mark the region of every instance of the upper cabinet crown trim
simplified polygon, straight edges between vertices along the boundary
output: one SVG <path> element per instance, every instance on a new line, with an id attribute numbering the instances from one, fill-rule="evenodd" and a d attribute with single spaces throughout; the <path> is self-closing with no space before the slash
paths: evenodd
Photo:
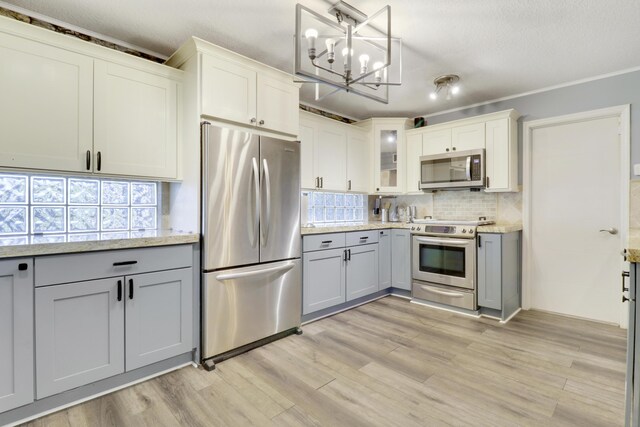
<path id="1" fill-rule="evenodd" d="M 172 67 L 179 68 L 193 56 L 198 53 L 203 53 L 208 54 L 228 60 L 241 63 L 242 65 L 251 67 L 256 71 L 270 75 L 271 77 L 280 79 L 289 83 L 293 83 L 293 76 L 290 74 L 265 64 L 259 62 L 253 59 L 216 45 L 196 37 L 191 37 L 164 63 Z M 302 85 L 295 83 L 299 87 Z"/>
<path id="2" fill-rule="evenodd" d="M 182 81 L 184 72 L 180 70 L 142 58 L 138 57 L 103 46 L 98 45 L 67 35 L 42 28 L 9 18 L 0 16 L 0 32 L 16 36 L 43 44 L 45 44 L 88 56 L 94 59 L 100 59 L 143 71 L 149 73 L 179 81 Z"/>
<path id="3" fill-rule="evenodd" d="M 482 123 L 493 120 L 505 118 L 508 118 L 516 120 L 521 116 L 515 109 L 511 109 L 472 117 L 425 126 L 420 128 L 412 128 L 406 131 L 407 136 L 441 129 L 473 124 L 478 123 Z"/>

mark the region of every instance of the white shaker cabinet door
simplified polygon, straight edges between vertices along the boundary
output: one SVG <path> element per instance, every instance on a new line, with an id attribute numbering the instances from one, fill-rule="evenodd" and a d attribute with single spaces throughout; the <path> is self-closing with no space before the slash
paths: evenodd
<path id="1" fill-rule="evenodd" d="M 317 130 L 317 126 L 314 122 L 302 119 L 300 122 L 298 138 L 299 138 L 301 145 L 301 152 L 300 156 L 301 166 L 301 188 L 306 189 L 315 189 L 319 184 L 317 180 L 315 161 L 315 149 L 317 142 L 317 138 L 318 134 Z"/>
<path id="2" fill-rule="evenodd" d="M 367 193 L 371 187 L 370 182 L 370 141 L 366 132 L 359 129 L 348 129 L 347 152 L 347 190 L 356 192 Z"/>
<path id="3" fill-rule="evenodd" d="M 78 172 L 92 171 L 92 165 L 87 163 L 87 154 L 92 148 L 93 92 L 93 60 L 88 57 L 55 47 L 0 33 L 0 167 L 39 169 Z"/>
<path id="4" fill-rule="evenodd" d="M 461 151 L 479 149 L 485 148 L 485 123 L 477 123 L 468 125 L 455 127 L 451 129 L 452 135 L 452 151 Z"/>
<path id="5" fill-rule="evenodd" d="M 449 152 L 451 148 L 452 134 L 451 129 L 442 129 L 444 130 L 426 131 L 423 135 L 423 155 L 431 155 Z"/>
<path id="6" fill-rule="evenodd" d="M 257 74 L 253 69 L 243 66 L 235 62 L 203 54 L 201 67 L 202 77 L 201 86 L 202 108 L 202 114 L 227 121 L 250 125 L 257 125 L 257 110 L 256 106 L 257 98 L 256 94 Z"/>
<path id="7" fill-rule="evenodd" d="M 315 154 L 315 158 L 317 174 L 320 179 L 320 189 L 327 191 L 339 191 L 343 192 L 347 190 L 346 173 L 347 136 L 346 130 L 340 127 L 329 126 L 323 123 L 319 127 Z"/>
<path id="8" fill-rule="evenodd" d="M 296 135 L 298 131 L 299 119 L 299 87 L 291 82 L 287 82 L 260 74 L 257 74 L 257 124 L 259 128 L 263 128 L 290 135 Z"/>
<path id="9" fill-rule="evenodd" d="M 106 174 L 175 179 L 177 172 L 177 99 L 178 83 L 168 78 L 107 62 L 95 60 L 95 105 L 94 128 L 95 171 Z"/>
<path id="10" fill-rule="evenodd" d="M 412 134 L 407 136 L 407 164 L 406 168 L 407 172 L 407 178 L 406 189 L 408 194 L 423 194 L 423 192 L 420 188 L 421 175 L 420 158 L 423 154 L 423 134 Z"/>

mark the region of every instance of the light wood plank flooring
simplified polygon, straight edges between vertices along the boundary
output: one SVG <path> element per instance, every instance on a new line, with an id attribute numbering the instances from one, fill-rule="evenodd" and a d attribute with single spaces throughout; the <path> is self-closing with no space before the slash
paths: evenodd
<path id="1" fill-rule="evenodd" d="M 473 319 L 416 305 L 398 298 L 389 297 L 305 326 L 303 336 L 291 336 L 219 364 L 213 373 L 189 367 L 48 416 L 29 424 L 35 426 L 400 426 L 472 425 L 477 426 L 555 425 L 608 426 L 623 425 L 626 332 L 616 327 L 532 311 L 522 312 L 506 326 L 489 319 Z"/>

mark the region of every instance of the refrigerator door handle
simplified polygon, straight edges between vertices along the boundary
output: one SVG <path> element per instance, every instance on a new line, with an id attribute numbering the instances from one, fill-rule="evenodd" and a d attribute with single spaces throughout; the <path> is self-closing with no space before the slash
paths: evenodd
<path id="1" fill-rule="evenodd" d="M 215 277 L 216 280 L 221 281 L 234 280 L 236 279 L 260 276 L 272 273 L 284 272 L 290 270 L 296 265 L 293 263 L 283 265 L 257 270 L 244 272 L 234 273 L 221 274 Z"/>
<path id="2" fill-rule="evenodd" d="M 269 233 L 269 229 L 271 213 L 271 193 L 270 176 L 268 164 L 267 160 L 263 158 L 263 163 L 264 181 L 266 197 L 265 196 L 266 212 L 266 217 L 262 224 L 261 230 L 263 231 L 262 235 L 263 239 L 261 244 L 265 247 L 268 240 Z"/>
<path id="3" fill-rule="evenodd" d="M 253 172 L 254 186 L 255 197 L 254 220 L 254 230 L 252 246 L 254 246 L 257 244 L 259 237 L 260 210 L 259 199 L 260 192 L 259 167 L 257 159 L 254 156 L 252 159 Z"/>

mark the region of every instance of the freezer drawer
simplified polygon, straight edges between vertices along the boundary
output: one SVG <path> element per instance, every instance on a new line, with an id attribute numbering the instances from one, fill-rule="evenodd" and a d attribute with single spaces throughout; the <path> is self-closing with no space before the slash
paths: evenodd
<path id="1" fill-rule="evenodd" d="M 302 283 L 300 259 L 290 260 L 204 274 L 203 319 L 203 359 L 207 359 L 269 336 L 300 326 L 301 322 L 302 301 L 301 288 Z"/>

